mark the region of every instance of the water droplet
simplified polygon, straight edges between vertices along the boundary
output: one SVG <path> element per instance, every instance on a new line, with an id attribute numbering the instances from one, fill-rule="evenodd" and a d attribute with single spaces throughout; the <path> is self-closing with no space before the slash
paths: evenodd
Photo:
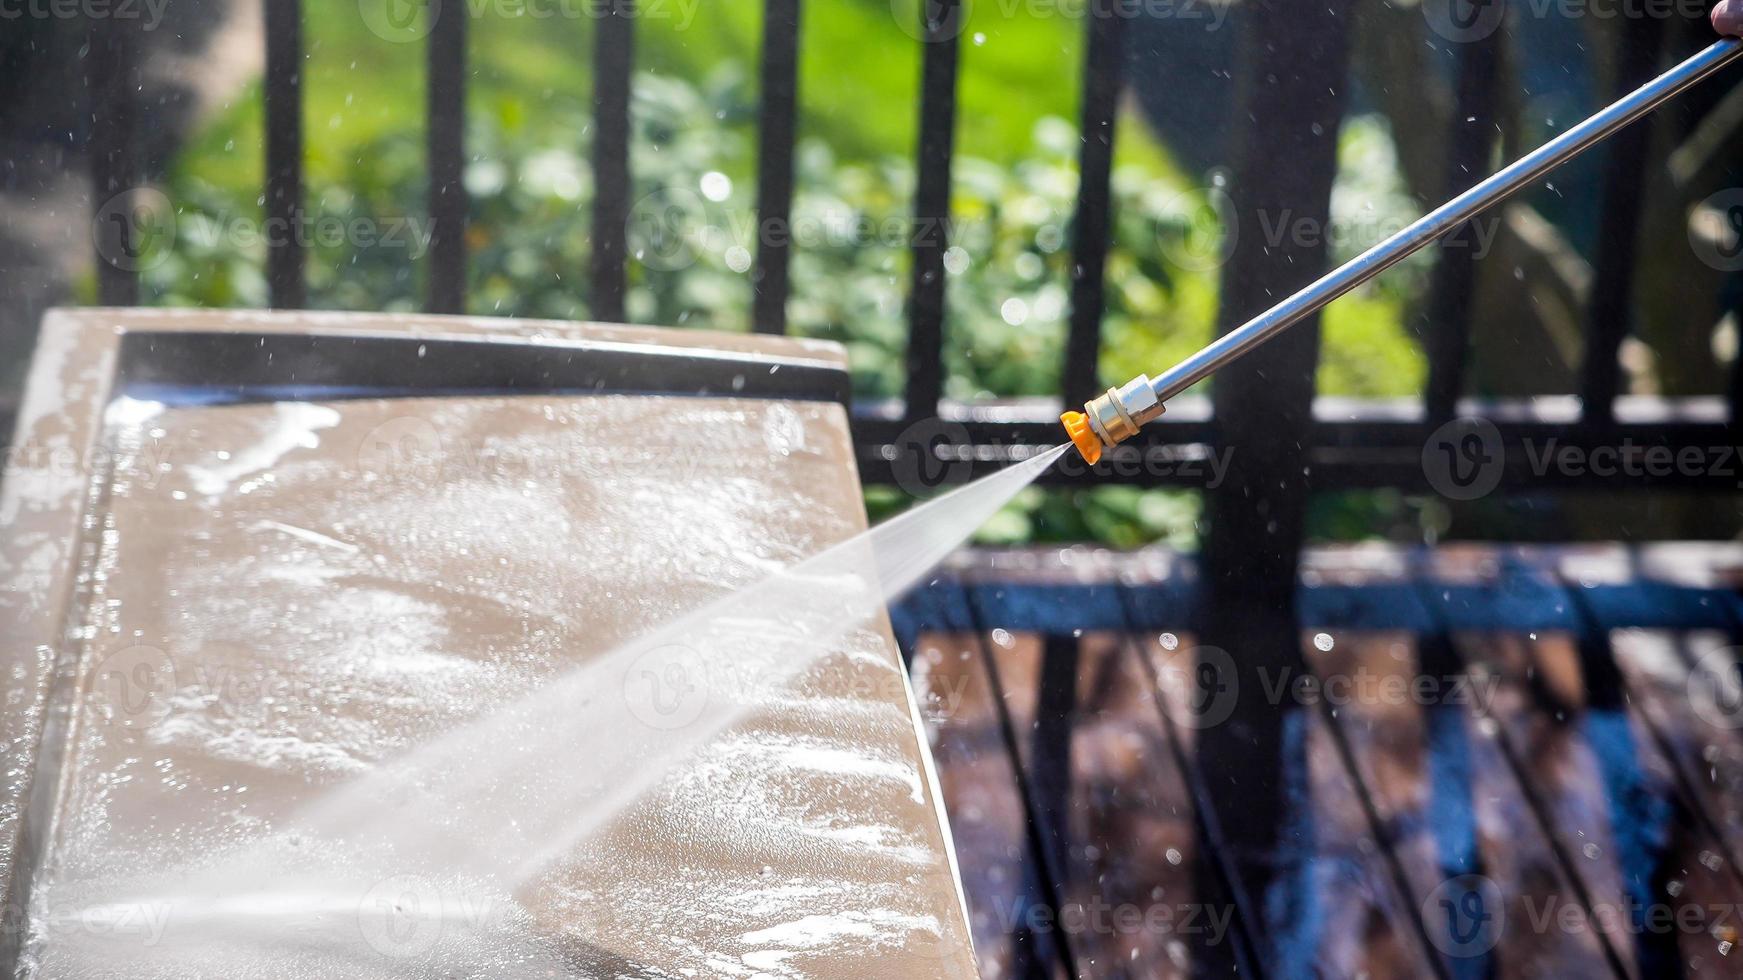
<path id="1" fill-rule="evenodd" d="M 733 187 L 732 182 L 728 176 L 718 171 L 711 171 L 704 174 L 700 179 L 699 183 L 700 189 L 704 197 L 713 202 L 724 202 L 730 195 Z"/>
<path id="2" fill-rule="evenodd" d="M 968 270 L 970 263 L 970 256 L 966 250 L 957 246 L 952 246 L 946 250 L 943 259 L 943 264 L 948 274 L 958 275 Z"/>

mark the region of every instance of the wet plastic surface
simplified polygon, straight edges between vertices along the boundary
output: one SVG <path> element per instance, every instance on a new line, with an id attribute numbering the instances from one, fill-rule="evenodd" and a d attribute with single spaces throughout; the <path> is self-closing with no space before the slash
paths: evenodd
<path id="1" fill-rule="evenodd" d="M 310 799 L 438 734 L 458 728 L 660 622 L 863 529 L 844 412 L 834 404 L 688 398 L 519 398 L 360 401 L 179 408 L 121 401 L 109 413 L 115 468 L 93 513 L 75 687 L 55 694 L 72 719 L 52 789 L 52 835 L 40 843 L 27 960 L 35 976 L 652 976 L 973 976 L 962 908 L 893 641 L 880 620 L 845 637 L 837 649 L 535 877 L 488 880 L 494 850 L 541 799 L 489 799 L 503 832 L 457 840 L 464 876 L 431 875 L 426 864 L 356 844 L 278 836 Z M 599 754 L 625 755 L 685 715 L 684 690 L 671 686 L 668 713 L 602 744 L 570 746 L 549 758 L 552 777 L 585 780 Z M 220 902 L 189 887 L 251 863 L 264 875 Z"/>

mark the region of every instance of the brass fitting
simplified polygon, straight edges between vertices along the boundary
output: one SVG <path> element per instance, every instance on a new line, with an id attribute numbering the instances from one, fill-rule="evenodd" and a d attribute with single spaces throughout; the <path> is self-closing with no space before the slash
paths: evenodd
<path id="1" fill-rule="evenodd" d="M 1091 466 L 1098 461 L 1104 448 L 1110 448 L 1134 436 L 1141 427 L 1163 414 L 1165 409 L 1148 377 L 1141 375 L 1121 387 L 1111 388 L 1103 395 L 1086 403 L 1083 414 L 1069 412 L 1061 417 L 1073 442 Z"/>

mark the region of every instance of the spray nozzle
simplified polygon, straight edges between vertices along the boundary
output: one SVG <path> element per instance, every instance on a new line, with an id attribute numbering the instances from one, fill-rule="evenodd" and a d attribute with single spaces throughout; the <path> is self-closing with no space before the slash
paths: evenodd
<path id="1" fill-rule="evenodd" d="M 1068 411 L 1060 417 L 1072 442 L 1086 461 L 1092 466 L 1099 461 L 1103 447 L 1101 440 L 1092 430 L 1087 416 L 1081 412 Z"/>
<path id="2" fill-rule="evenodd" d="M 1100 458 L 1103 451 L 1131 438 L 1141 427 L 1164 413 L 1164 405 L 1158 398 L 1152 382 L 1147 376 L 1141 375 L 1121 387 L 1111 388 L 1103 395 L 1085 404 L 1083 413 L 1068 412 L 1060 417 L 1072 441 L 1089 465 L 1094 465 Z"/>
<path id="3" fill-rule="evenodd" d="M 1547 172 L 1593 146 L 1677 94 L 1743 58 L 1743 40 L 1728 37 L 1713 44 L 1538 148 L 1401 230 L 1180 362 L 1154 383 L 1144 375 L 1087 403 L 1083 415 L 1069 411 L 1062 418 L 1074 442 L 1092 466 L 1104 450 L 1124 441 L 1164 411 L 1162 401 L 1182 391 L 1439 239 L 1490 207 L 1539 182 Z"/>

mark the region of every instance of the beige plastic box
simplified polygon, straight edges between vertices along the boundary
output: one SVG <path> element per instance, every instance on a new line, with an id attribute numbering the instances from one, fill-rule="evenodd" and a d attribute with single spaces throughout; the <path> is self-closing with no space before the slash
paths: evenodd
<path id="1" fill-rule="evenodd" d="M 660 661 L 635 676 L 652 685 L 660 714 L 609 732 L 588 730 L 586 696 L 554 724 L 536 732 L 488 722 L 502 705 L 572 689 L 574 672 L 648 630 L 865 528 L 847 423 L 845 361 L 836 346 L 795 340 L 544 322 L 413 316 L 96 309 L 49 314 L 0 494 L 0 675 L 6 679 L 0 711 L 0 882 L 9 900 L 0 964 L 29 976 L 322 976 L 973 977 L 975 969 L 947 832 L 895 644 L 881 615 L 828 641 L 823 656 L 658 771 L 632 773 L 622 804 L 595 814 L 590 779 L 683 729 L 692 691 Z M 414 748 L 454 734 L 466 744 L 453 773 L 422 773 L 417 802 L 342 848 L 314 838 L 302 877 L 263 871 L 242 890 L 250 901 L 295 887 L 318 894 L 335 860 L 359 877 L 305 905 L 214 906 L 189 889 L 294 828 L 323 800 Z M 430 871 L 430 853 L 507 884 L 480 901 Z M 527 786 L 479 776 L 533 746 L 539 776 Z M 547 834 L 573 810 L 577 836 Z"/>

